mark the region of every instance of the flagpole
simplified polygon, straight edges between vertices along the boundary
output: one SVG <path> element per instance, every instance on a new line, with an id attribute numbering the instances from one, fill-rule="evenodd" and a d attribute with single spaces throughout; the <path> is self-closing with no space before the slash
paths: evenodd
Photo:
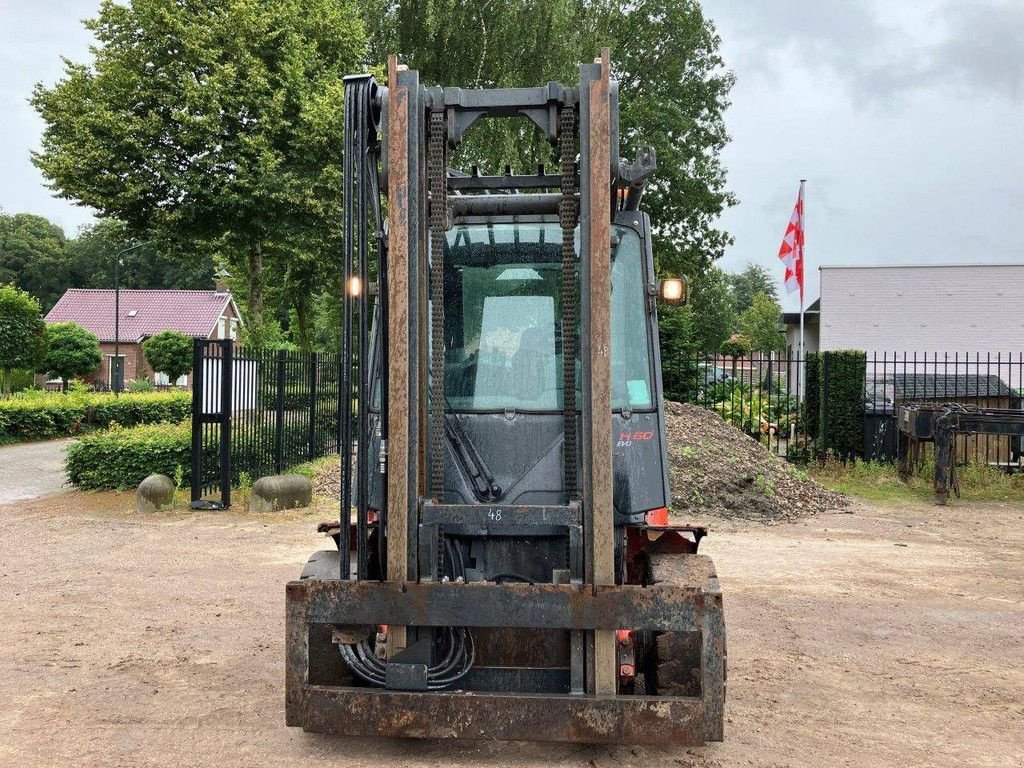
<path id="1" fill-rule="evenodd" d="M 805 251 L 803 245 L 803 239 L 805 238 L 806 226 L 805 220 L 806 212 L 806 205 L 804 199 L 804 190 L 806 179 L 800 179 L 800 185 L 799 196 L 801 207 L 801 231 L 800 268 L 801 270 L 799 287 L 800 301 L 800 341 L 799 348 L 801 357 L 805 357 L 804 318 L 804 282 L 806 271 Z"/>

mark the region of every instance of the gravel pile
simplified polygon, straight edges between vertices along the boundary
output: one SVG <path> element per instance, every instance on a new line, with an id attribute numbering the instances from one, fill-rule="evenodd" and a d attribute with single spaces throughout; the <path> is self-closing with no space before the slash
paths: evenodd
<path id="1" fill-rule="evenodd" d="M 717 414 L 697 406 L 666 401 L 666 421 L 670 467 L 670 486 L 673 493 L 672 508 L 674 512 L 759 521 L 767 524 L 845 508 L 848 504 L 846 497 L 820 487 L 796 467 L 779 458 L 767 448 L 726 422 Z M 314 493 L 330 498 L 339 498 L 339 462 L 335 461 L 321 467 L 314 479 Z"/>
<path id="2" fill-rule="evenodd" d="M 333 499 L 340 499 L 340 457 L 336 457 L 332 460 L 326 460 L 319 465 L 313 479 L 313 490 L 314 494 Z"/>
<path id="3" fill-rule="evenodd" d="M 674 511 L 772 523 L 844 508 L 849 502 L 843 495 L 824 489 L 799 470 L 738 429 L 728 424 L 717 414 L 697 406 L 666 401 L 666 424 Z"/>

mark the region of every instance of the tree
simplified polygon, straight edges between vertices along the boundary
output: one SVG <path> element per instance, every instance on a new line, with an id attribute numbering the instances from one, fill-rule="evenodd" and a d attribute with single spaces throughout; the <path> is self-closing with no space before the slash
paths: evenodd
<path id="1" fill-rule="evenodd" d="M 720 350 L 722 354 L 734 358 L 733 362 L 734 376 L 736 364 L 735 358 L 739 358 L 749 356 L 752 350 L 751 341 L 746 337 L 739 333 L 731 335 L 721 346 Z"/>
<path id="2" fill-rule="evenodd" d="M 43 217 L 31 214 L 20 213 L 12 215 L 0 214 L 0 283 L 11 283 L 35 296 L 43 309 L 49 311 L 67 287 L 66 239 L 63 230 Z"/>
<path id="3" fill-rule="evenodd" d="M 214 264 L 212 253 L 208 251 L 193 251 L 178 244 L 160 243 L 152 246 L 148 245 L 124 258 L 120 271 L 121 286 L 125 288 L 154 289 L 209 289 L 213 286 Z M 123 224 L 113 220 L 101 220 L 95 224 L 81 228 L 75 237 L 67 242 L 67 266 L 69 277 L 69 287 L 84 288 L 108 288 L 114 286 L 114 256 L 132 241 Z"/>
<path id="4" fill-rule="evenodd" d="M 766 268 L 760 265 L 749 262 L 741 272 L 729 275 L 728 279 L 735 313 L 738 316 L 753 305 L 754 297 L 759 293 L 765 294 L 774 301 L 778 303 L 778 296 L 776 284 Z"/>
<path id="5" fill-rule="evenodd" d="M 662 305 L 658 307 L 659 341 L 664 394 L 667 399 L 678 401 L 687 401 L 693 393 L 696 380 L 697 353 L 703 350 L 694 343 L 693 320 L 693 312 L 689 306 Z"/>
<path id="6" fill-rule="evenodd" d="M 691 294 L 690 307 L 693 314 L 692 328 L 694 345 L 702 352 L 715 352 L 728 338 L 733 328 L 735 317 L 733 311 L 725 272 L 713 265 L 695 280 Z"/>
<path id="7" fill-rule="evenodd" d="M 46 326 L 41 316 L 39 302 L 27 293 L 12 286 L 0 284 L 0 368 L 3 374 L 3 393 L 6 398 L 10 395 L 12 371 L 21 369 L 34 370 L 45 352 L 46 336 Z"/>
<path id="8" fill-rule="evenodd" d="M 768 353 L 785 349 L 785 334 L 780 330 L 781 310 L 779 304 L 766 293 L 758 293 L 753 298 L 752 305 L 739 316 L 737 323 L 741 334 L 749 339 L 752 350 Z"/>
<path id="9" fill-rule="evenodd" d="M 191 371 L 193 362 L 193 340 L 184 334 L 170 330 L 164 330 L 152 336 L 142 344 L 142 349 L 147 362 L 154 372 L 165 373 L 172 383 L 182 376 Z"/>
<path id="10" fill-rule="evenodd" d="M 610 46 L 620 95 L 620 154 L 630 158 L 641 145 L 653 145 L 658 155 L 658 169 L 644 200 L 655 227 L 655 256 L 660 273 L 699 275 L 722 254 L 732 238 L 715 226 L 720 213 L 736 200 L 725 188 L 725 171 L 719 155 L 728 140 L 723 118 L 734 79 L 719 54 L 720 39 L 696 0 L 508 0 L 498 3 L 452 3 L 447 0 L 369 0 L 362 5 L 369 35 L 371 61 L 382 61 L 387 53 L 396 51 L 430 84 L 496 87 L 539 85 L 555 79 L 570 85 L 578 81 L 577 62 L 591 60 L 601 46 Z M 454 159 L 464 167 L 474 162 L 498 172 L 506 162 L 525 169 L 545 154 L 540 141 L 525 121 L 476 126 Z"/>
<path id="11" fill-rule="evenodd" d="M 91 64 L 67 62 L 64 78 L 51 89 L 37 84 L 31 101 L 46 123 L 41 150 L 33 158 L 56 192 L 124 223 L 129 237 L 179 244 L 195 252 L 223 252 L 246 280 L 247 326 L 253 342 L 265 324 L 264 282 L 288 271 L 272 262 L 285 262 L 299 250 L 327 268 L 340 238 L 342 172 L 341 141 L 344 75 L 359 70 L 365 47 L 365 33 L 353 0 L 269 0 L 262 2 L 203 0 L 175 3 L 164 0 L 133 0 L 129 7 L 103 0 L 97 18 L 85 22 L 96 38 Z M 315 291 L 323 274 L 315 274 L 296 290 Z"/>
<path id="12" fill-rule="evenodd" d="M 53 378 L 60 378 L 63 382 L 65 392 L 71 379 L 89 376 L 96 372 L 102 360 L 100 345 L 96 336 L 84 328 L 73 322 L 52 323 L 46 328 L 47 348 L 39 370 Z"/>

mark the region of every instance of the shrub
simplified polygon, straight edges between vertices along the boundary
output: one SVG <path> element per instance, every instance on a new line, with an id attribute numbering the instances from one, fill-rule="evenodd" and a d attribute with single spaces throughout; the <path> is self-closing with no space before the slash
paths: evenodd
<path id="1" fill-rule="evenodd" d="M 737 333 L 732 335 L 729 339 L 722 343 L 720 350 L 723 355 L 729 356 L 734 358 L 750 356 L 751 350 L 751 342 L 746 336 Z"/>
<path id="2" fill-rule="evenodd" d="M 863 436 L 864 386 L 866 370 L 866 352 L 853 350 L 823 352 L 821 356 L 819 376 L 819 451 L 830 452 L 845 460 L 861 454 L 863 450 Z"/>
<path id="3" fill-rule="evenodd" d="M 13 388 L 13 373 L 15 369 L 35 368 L 45 351 L 46 335 L 46 328 L 40 313 L 39 303 L 27 293 L 10 285 L 0 285 L 0 376 L 3 380 L 2 384 L 4 396 L 9 396 Z"/>
<path id="4" fill-rule="evenodd" d="M 0 440 L 38 440 L 75 435 L 84 429 L 103 428 L 115 423 L 125 426 L 163 422 L 178 423 L 191 414 L 191 394 L 186 392 L 130 393 L 117 397 L 109 393 L 76 393 L 67 394 L 30 391 L 0 402 Z"/>
<path id="5" fill-rule="evenodd" d="M 70 379 L 92 375 L 99 367 L 102 359 L 99 342 L 96 336 L 78 324 L 71 322 L 63 322 L 50 324 L 47 329 L 47 348 L 39 369 L 53 378 L 63 378 L 65 389 Z"/>
<path id="6" fill-rule="evenodd" d="M 820 363 L 820 355 L 816 352 L 807 352 L 805 360 L 804 418 L 806 434 L 817 439 L 818 433 L 820 398 L 819 389 Z"/>
<path id="7" fill-rule="evenodd" d="M 193 364 L 193 340 L 184 334 L 170 330 L 164 330 L 147 339 L 142 345 L 142 350 L 149 366 L 156 372 L 163 373 L 167 375 L 171 383 L 176 382 L 178 378 L 190 372 Z"/>
<path id="8" fill-rule="evenodd" d="M 132 393 L 151 392 L 156 391 L 156 386 L 151 380 L 144 378 L 132 379 L 127 382 L 127 390 Z"/>
<path id="9" fill-rule="evenodd" d="M 87 435 L 67 448 L 66 468 L 69 481 L 81 489 L 125 489 L 137 486 L 148 475 L 157 473 L 180 479 L 183 485 L 190 483 L 191 467 L 191 424 L 187 421 L 177 424 L 154 424 L 125 428 L 115 426 L 106 431 Z"/>

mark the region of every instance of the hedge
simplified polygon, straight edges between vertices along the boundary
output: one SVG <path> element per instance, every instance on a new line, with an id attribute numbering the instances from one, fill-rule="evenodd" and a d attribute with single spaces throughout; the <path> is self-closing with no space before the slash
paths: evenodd
<path id="1" fill-rule="evenodd" d="M 183 488 L 189 486 L 191 471 L 191 421 L 185 421 L 178 424 L 150 424 L 130 428 L 114 427 L 105 431 L 86 435 L 67 449 L 66 468 L 69 481 L 81 489 L 123 489 L 135 487 L 147 476 L 154 473 L 164 474 L 173 479 L 180 473 Z"/>
<path id="2" fill-rule="evenodd" d="M 143 425 L 130 428 L 115 426 L 108 430 L 87 434 L 68 448 L 65 465 L 69 481 L 79 488 L 89 490 L 134 488 L 147 476 L 154 473 L 164 474 L 173 479 L 180 470 L 182 487 L 189 487 L 191 480 L 191 420 L 186 420 L 178 424 Z M 271 473 L 274 469 L 275 431 L 272 425 L 255 427 L 234 433 L 232 441 L 232 483 L 238 483 L 242 472 Z M 282 435 L 284 456 L 300 462 L 307 460 L 308 426 L 300 423 L 286 426 Z M 219 464 L 219 444 L 204 445 L 203 468 L 206 482 L 216 480 Z"/>
<path id="3" fill-rule="evenodd" d="M 820 356 L 818 352 L 807 352 L 805 359 L 804 424 L 805 433 L 816 438 L 818 434 L 820 398 L 819 389 L 820 363 Z"/>
<path id="4" fill-rule="evenodd" d="M 831 453 L 845 460 L 861 454 L 863 450 L 864 385 L 866 373 L 866 352 L 854 350 L 822 352 L 820 359 L 819 382 L 819 409 L 818 420 L 819 450 Z"/>
<path id="5" fill-rule="evenodd" d="M 190 416 L 191 410 L 191 393 L 176 391 L 165 392 L 125 393 L 117 397 L 110 393 L 51 393 L 33 392 L 0 401 L 0 440 L 40 440 L 75 435 L 86 429 L 106 428 L 115 423 L 123 427 L 163 422 L 177 423 Z"/>

